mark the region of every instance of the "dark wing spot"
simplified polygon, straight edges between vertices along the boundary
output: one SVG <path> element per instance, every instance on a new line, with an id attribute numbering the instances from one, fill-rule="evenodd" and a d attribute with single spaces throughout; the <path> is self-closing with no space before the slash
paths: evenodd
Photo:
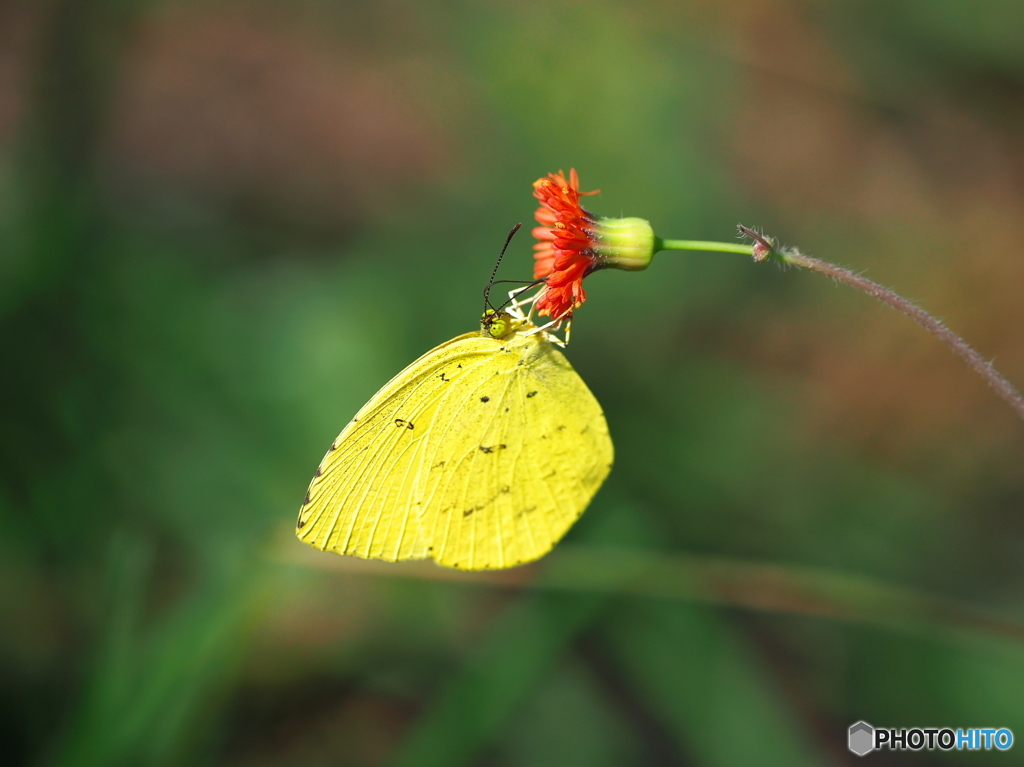
<path id="1" fill-rule="evenodd" d="M 305 520 L 304 520 L 300 517 L 297 523 L 297 529 L 299 529 L 303 528 L 306 523 Z"/>
<path id="2" fill-rule="evenodd" d="M 480 401 L 485 403 L 490 401 L 488 400 L 490 400 L 489 396 L 482 396 L 480 399 Z"/>
<path id="3" fill-rule="evenodd" d="M 500 489 L 500 493 L 505 494 L 511 493 L 510 492 L 510 486 L 504 486 Z"/>
<path id="4" fill-rule="evenodd" d="M 527 393 L 527 398 L 531 398 L 537 394 L 539 392 L 535 391 L 532 391 Z"/>
<path id="5" fill-rule="evenodd" d="M 561 431 L 565 429 L 566 427 L 565 425 L 561 425 L 557 427 L 557 431 Z"/>
<path id="6" fill-rule="evenodd" d="M 518 366 L 522 366 L 524 364 L 524 360 L 520 359 L 517 363 Z"/>
<path id="7" fill-rule="evenodd" d="M 452 380 L 448 378 L 447 378 L 445 373 L 443 371 L 439 376 L 440 379 L 445 382 Z"/>
<path id="8" fill-rule="evenodd" d="M 467 517 L 471 515 L 476 511 L 481 510 L 484 506 L 478 505 L 464 511 L 462 516 Z"/>
<path id="9" fill-rule="evenodd" d="M 552 470 L 551 472 L 543 477 L 543 479 L 547 479 L 552 477 L 556 475 L 557 474 L 557 470 Z"/>
<path id="10" fill-rule="evenodd" d="M 316 469 L 315 477 L 319 477 L 322 476 L 323 472 L 322 467 L 318 465 L 317 471 Z"/>
<path id="11" fill-rule="evenodd" d="M 507 446 L 504 444 L 496 444 L 498 445 L 488 446 L 481 445 L 479 448 L 482 452 L 487 453 L 492 453 L 498 450 L 506 449 Z"/>
<path id="12" fill-rule="evenodd" d="M 461 369 L 463 367 L 461 366 L 463 365 L 459 364 L 456 366 Z"/>
<path id="13" fill-rule="evenodd" d="M 433 469 L 442 467 L 445 465 L 445 461 L 441 460 L 434 464 L 431 468 Z"/>
<path id="14" fill-rule="evenodd" d="M 303 503 L 303 505 L 307 505 L 310 503 L 311 497 L 310 492 L 308 489 Z"/>
<path id="15" fill-rule="evenodd" d="M 403 427 L 411 430 L 414 429 L 414 423 L 399 418 L 395 418 L 395 425 L 401 428 Z"/>

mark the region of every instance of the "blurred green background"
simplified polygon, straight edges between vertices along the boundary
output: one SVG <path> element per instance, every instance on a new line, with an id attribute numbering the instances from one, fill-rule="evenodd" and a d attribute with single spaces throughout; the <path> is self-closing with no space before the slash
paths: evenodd
<path id="1" fill-rule="evenodd" d="M 1015 382 L 1024 382 L 1021 226 L 1024 215 L 1024 6 L 1016 0 L 822 0 L 429 2 L 14 0 L 0 4 L 0 472 L 0 731 L 6 763 L 40 765 L 853 765 L 845 729 L 859 718 L 881 726 L 1009 727 L 1024 738 L 1024 430 L 1008 408 L 941 345 L 897 314 L 822 278 L 723 255 L 661 253 L 646 273 L 596 273 L 567 354 L 605 407 L 618 458 L 610 479 L 568 539 L 540 564 L 494 575 L 450 573 L 427 563 L 364 563 L 309 550 L 291 536 L 299 503 L 325 448 L 366 398 L 421 352 L 477 325 L 481 290 L 509 227 L 533 217 L 532 180 L 575 166 L 597 214 L 645 216 L 663 237 L 732 240 L 737 222 L 758 226 L 809 253 L 862 270 L 941 316 Z M 875 753 L 876 765 L 1012 763 L 1011 753 Z M 531 238 L 518 235 L 501 276 L 528 278 Z"/>

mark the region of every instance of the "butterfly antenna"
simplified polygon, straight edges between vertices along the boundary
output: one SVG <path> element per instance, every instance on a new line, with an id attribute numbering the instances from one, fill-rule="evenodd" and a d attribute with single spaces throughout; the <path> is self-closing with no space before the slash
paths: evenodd
<path id="1" fill-rule="evenodd" d="M 491 282 L 491 286 L 502 284 L 515 284 L 525 286 L 520 289 L 512 292 L 517 295 L 546 282 L 546 277 L 541 279 L 529 281 L 505 280 Z M 515 300 L 515 296 L 512 295 L 497 308 L 499 311 L 510 304 Z"/>
<path id="2" fill-rule="evenodd" d="M 496 311 L 489 301 L 489 294 L 491 287 L 495 284 L 494 280 L 504 255 L 513 237 L 521 227 L 522 223 L 517 223 L 512 229 L 508 235 L 491 275 L 490 279 L 484 290 L 484 313 L 489 308 L 494 311 Z"/>

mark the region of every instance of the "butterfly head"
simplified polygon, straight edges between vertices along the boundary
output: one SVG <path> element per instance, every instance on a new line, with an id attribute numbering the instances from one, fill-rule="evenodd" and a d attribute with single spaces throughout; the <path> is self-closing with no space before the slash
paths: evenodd
<path id="1" fill-rule="evenodd" d="M 516 332 L 525 324 L 525 320 L 514 317 L 509 313 L 501 310 L 487 309 L 481 319 L 481 334 L 496 339 L 504 339 Z"/>

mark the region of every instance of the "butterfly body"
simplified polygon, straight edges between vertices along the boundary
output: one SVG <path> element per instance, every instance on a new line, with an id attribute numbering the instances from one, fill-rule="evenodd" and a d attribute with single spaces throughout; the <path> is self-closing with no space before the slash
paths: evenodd
<path id="1" fill-rule="evenodd" d="M 467 569 L 495 569 L 525 563 L 546 554 L 578 518 L 609 473 L 614 452 L 600 405 L 547 334 L 527 321 L 496 313 L 485 315 L 480 332 L 464 334 L 426 353 L 391 380 L 361 409 L 333 443 L 316 473 L 301 509 L 296 531 L 299 538 L 318 548 L 362 557 L 392 560 L 431 558 L 445 566 Z"/>

